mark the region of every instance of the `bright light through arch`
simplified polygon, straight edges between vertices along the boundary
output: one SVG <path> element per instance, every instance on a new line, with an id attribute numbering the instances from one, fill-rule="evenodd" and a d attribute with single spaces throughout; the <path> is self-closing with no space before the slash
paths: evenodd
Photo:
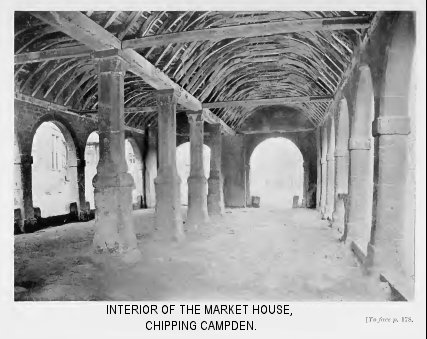
<path id="1" fill-rule="evenodd" d="M 299 196 L 300 204 L 303 196 L 303 182 L 304 178 L 303 165 L 303 157 L 297 146 L 291 141 L 285 138 L 278 137 L 276 138 L 270 138 L 260 143 L 254 150 L 250 159 L 250 192 L 251 196 L 260 196 L 260 207 L 287 208 L 292 208 L 292 201 L 294 196 Z"/>

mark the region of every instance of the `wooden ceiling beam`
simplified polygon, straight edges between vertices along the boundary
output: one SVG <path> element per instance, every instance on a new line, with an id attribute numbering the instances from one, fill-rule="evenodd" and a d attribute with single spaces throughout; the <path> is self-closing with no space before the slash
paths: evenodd
<path id="1" fill-rule="evenodd" d="M 68 47 L 52 49 L 45 50 L 18 54 L 14 56 L 14 65 L 21 64 L 33 63 L 51 60 L 57 60 L 66 58 L 85 57 L 90 55 L 92 51 L 91 49 L 85 46 L 76 46 L 72 47 Z"/>
<path id="2" fill-rule="evenodd" d="M 122 41 L 122 49 L 130 48 L 135 49 L 140 48 L 164 46 L 173 43 L 183 43 L 197 41 L 217 41 L 225 39 L 244 37 L 243 38 L 309 31 L 323 31 L 348 30 L 368 28 L 370 24 L 370 17 L 358 16 L 352 17 L 343 17 L 315 19 L 293 20 L 277 22 L 261 23 L 233 26 L 196 30 L 172 33 L 160 34 Z"/>
<path id="3" fill-rule="evenodd" d="M 302 96 L 300 97 L 285 97 L 265 99 L 244 100 L 230 101 L 223 101 L 208 103 L 204 103 L 201 105 L 205 108 L 215 108 L 238 107 L 248 107 L 264 105 L 272 105 L 289 104 L 302 103 L 325 102 L 329 102 L 333 100 L 333 96 Z"/>
<path id="4" fill-rule="evenodd" d="M 67 12 L 31 12 L 31 14 L 46 23 L 54 27 L 83 44 L 96 51 L 117 50 L 122 58 L 129 64 L 129 71 L 139 76 L 148 84 L 156 89 L 174 89 L 177 97 L 177 103 L 189 110 L 197 111 L 202 110 L 202 105 L 200 101 L 173 81 L 163 72 L 150 63 L 148 60 L 132 49 L 121 50 L 121 41 L 102 27 L 80 12 L 72 11 Z M 220 119 L 215 119 L 214 114 L 204 109 L 204 114 L 207 121 L 216 121 L 221 124 L 226 133 L 234 133 L 226 123 Z"/>

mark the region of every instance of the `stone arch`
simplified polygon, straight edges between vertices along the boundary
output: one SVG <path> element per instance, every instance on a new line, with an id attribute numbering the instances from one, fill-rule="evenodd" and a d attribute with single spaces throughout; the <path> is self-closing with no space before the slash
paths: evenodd
<path id="1" fill-rule="evenodd" d="M 76 138 L 72 134 L 71 130 L 58 119 L 50 120 L 46 117 L 38 122 L 34 127 L 34 131 L 31 141 L 31 153 L 33 158 L 32 173 L 33 181 L 32 179 L 33 205 L 40 208 L 42 217 L 65 214 L 70 213 L 70 204 L 75 202 L 79 205 L 78 177 L 77 173 L 78 157 L 78 152 L 75 142 Z"/>
<path id="2" fill-rule="evenodd" d="M 23 145 L 22 149 L 23 153 L 31 154 L 32 146 L 35 134 L 42 123 L 51 122 L 58 126 L 61 131 L 69 144 L 75 149 L 76 159 L 83 159 L 83 155 L 84 151 L 78 146 L 80 145 L 79 140 L 71 124 L 65 118 L 60 115 L 52 113 L 49 113 L 42 116 L 33 126 L 30 133 L 30 145 Z"/>
<path id="3" fill-rule="evenodd" d="M 349 144 L 350 128 L 348 108 L 347 100 L 344 97 L 340 102 L 337 118 L 335 146 L 335 204 L 333 216 L 334 225 L 338 230 L 339 232 L 343 232 L 344 228 L 345 210 L 348 192 L 349 164 L 349 150 L 348 148 Z"/>
<path id="4" fill-rule="evenodd" d="M 414 121 L 415 97 L 414 55 L 415 43 L 415 21 L 414 14 L 410 12 L 404 12 L 395 17 L 393 33 L 386 57 L 387 61 L 383 79 L 380 103 L 373 131 L 376 139 L 375 156 L 375 185 L 374 220 L 371 236 L 371 243 L 374 254 L 372 263 L 383 273 L 400 293 L 409 299 L 413 299 L 415 271 L 414 267 L 415 189 L 415 125 Z"/>
<path id="5" fill-rule="evenodd" d="M 322 190 L 317 187 L 317 164 L 316 137 L 314 131 L 310 132 L 292 133 L 285 133 L 277 132 L 245 135 L 244 146 L 245 150 L 244 155 L 244 163 L 246 199 L 247 206 L 251 204 L 250 189 L 250 182 L 249 178 L 250 174 L 250 159 L 255 148 L 264 141 L 271 138 L 283 137 L 293 142 L 302 154 L 304 171 L 304 189 L 303 193 L 304 205 L 307 207 L 312 208 L 316 207 L 316 192 Z"/>
<path id="6" fill-rule="evenodd" d="M 292 201 L 294 196 L 298 196 L 300 205 L 304 194 L 304 166 L 303 168 L 304 159 L 301 151 L 297 145 L 291 140 L 283 136 L 275 137 L 269 136 L 257 144 L 250 153 L 249 162 L 249 176 L 248 195 L 251 196 L 253 195 L 261 197 L 261 204 L 267 204 L 271 206 L 292 207 Z M 287 160 L 292 159 L 295 166 L 290 170 L 286 163 L 282 160 L 285 158 L 278 158 L 277 155 L 267 154 L 273 144 L 278 148 L 286 149 L 287 152 L 291 152 L 290 156 Z M 260 162 L 259 156 L 266 156 L 270 159 L 274 159 L 276 165 L 280 165 L 280 177 L 277 172 L 277 167 L 268 164 L 264 160 Z M 270 169 L 272 169 L 270 176 L 273 182 L 266 180 L 260 180 L 260 174 L 264 174 Z M 279 187 L 286 188 L 286 190 L 277 191 L 276 194 L 274 189 Z M 269 189 L 269 194 L 262 196 L 266 189 Z M 291 178 L 290 183 L 283 180 Z M 283 174 L 287 171 L 286 175 Z"/>
<path id="7" fill-rule="evenodd" d="M 176 149 L 177 168 L 178 174 L 181 180 L 180 186 L 181 198 L 181 205 L 188 205 L 188 187 L 187 180 L 189 176 L 190 172 L 190 142 L 182 142 Z M 211 151 L 210 147 L 203 143 L 203 160 L 204 174 L 207 180 L 209 178 L 210 170 L 210 157 Z M 206 195 L 207 193 L 207 184 L 206 182 Z"/>
<path id="8" fill-rule="evenodd" d="M 126 160 L 128 168 L 128 173 L 130 173 L 134 180 L 134 187 L 132 191 L 132 202 L 135 208 L 142 208 L 144 204 L 142 200 L 144 195 L 143 186 L 143 173 L 144 171 L 142 158 L 140 150 L 134 138 L 132 137 L 127 137 L 125 140 L 125 144 Z"/>
<path id="9" fill-rule="evenodd" d="M 367 254 L 371 231 L 373 194 L 373 148 L 372 125 L 374 117 L 374 91 L 372 81 L 371 71 L 367 65 L 361 65 L 358 70 L 357 75 L 357 84 L 351 121 L 349 147 L 350 151 L 349 192 L 349 200 L 348 219 L 344 233 L 346 238 L 348 233 L 351 237 L 353 248 L 362 261 Z"/>

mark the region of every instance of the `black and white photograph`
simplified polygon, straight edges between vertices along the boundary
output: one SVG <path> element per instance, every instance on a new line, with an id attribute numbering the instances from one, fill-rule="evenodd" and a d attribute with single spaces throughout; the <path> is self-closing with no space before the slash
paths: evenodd
<path id="1" fill-rule="evenodd" d="M 179 4 L 169 6 L 144 2 L 124 6 L 118 2 L 89 4 L 68 11 L 54 4 L 40 8 L 35 5 L 8 8 L 8 41 L 13 43 L 2 51 L 14 62 L 7 65 L 14 82 L 2 85 L 12 97 L 2 128 L 9 132 L 2 154 L 9 154 L 2 166 L 9 174 L 2 189 L 3 230 L 11 252 L 4 261 L 12 274 L 5 287 L 11 292 L 13 307 L 45 305 L 82 305 L 99 305 L 164 303 L 284 303 L 349 304 L 411 307 L 421 301 L 425 304 L 425 272 L 417 268 L 425 256 L 425 203 L 425 183 L 419 179 L 425 180 L 425 90 L 420 99 L 420 85 L 425 89 L 425 75 L 421 78 L 421 64 L 425 67 L 425 32 L 420 40 L 420 12 L 415 8 L 348 7 L 317 4 L 313 11 L 294 3 L 292 9 L 270 6 L 252 8 L 240 1 L 233 9 Z M 423 322 L 408 312 L 395 313 L 401 323 Z M 374 308 L 362 317 L 367 324 Z"/>

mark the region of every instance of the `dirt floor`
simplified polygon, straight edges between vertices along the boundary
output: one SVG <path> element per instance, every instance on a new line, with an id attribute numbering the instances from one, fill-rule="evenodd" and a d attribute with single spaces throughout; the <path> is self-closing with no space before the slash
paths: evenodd
<path id="1" fill-rule="evenodd" d="M 292 301 L 340 300 L 351 301 L 385 301 L 388 295 L 377 278 L 364 276 L 348 246 L 339 242 L 337 233 L 329 227 L 327 222 L 320 220 L 317 211 L 302 209 L 275 210 L 263 209 L 226 209 L 224 217 L 201 227 L 197 230 L 187 230 L 187 239 L 180 243 L 173 242 L 169 236 L 160 230 L 154 230 L 154 210 L 134 210 L 134 220 L 139 246 L 143 255 L 141 261 L 131 266 L 125 264 L 117 258 L 94 254 L 91 246 L 93 235 L 93 221 L 50 228 L 35 233 L 15 236 L 15 300 L 203 300 Z"/>

